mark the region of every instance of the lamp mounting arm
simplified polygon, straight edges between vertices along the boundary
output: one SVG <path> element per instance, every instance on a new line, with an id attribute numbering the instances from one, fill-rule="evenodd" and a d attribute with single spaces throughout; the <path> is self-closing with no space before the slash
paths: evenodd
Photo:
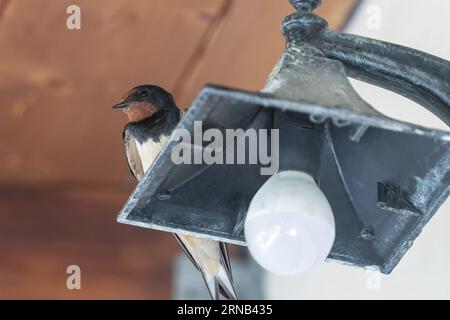
<path id="1" fill-rule="evenodd" d="M 365 37 L 328 30 L 328 25 L 324 19 L 311 12 L 320 5 L 321 0 L 289 0 L 297 12 L 286 17 L 282 24 L 282 30 L 287 42 L 287 47 L 310 45 L 316 48 L 327 58 L 339 61 L 343 64 L 348 76 L 386 89 L 399 94 L 423 106 L 450 126 L 450 62 L 424 52 L 395 44 Z"/>

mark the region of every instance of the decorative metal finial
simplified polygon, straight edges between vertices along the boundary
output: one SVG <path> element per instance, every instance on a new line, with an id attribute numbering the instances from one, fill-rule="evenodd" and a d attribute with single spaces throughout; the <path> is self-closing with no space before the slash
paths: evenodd
<path id="1" fill-rule="evenodd" d="M 327 28 L 328 24 L 323 18 L 311 12 L 321 4 L 321 0 L 289 0 L 290 4 L 297 10 L 297 12 L 290 14 L 283 19 L 281 26 L 281 30 L 287 41 L 286 45 L 288 46 L 297 45 L 318 36 L 323 29 Z"/>
<path id="2" fill-rule="evenodd" d="M 298 11 L 306 12 L 310 12 L 314 11 L 317 7 L 321 5 L 321 0 L 289 0 L 290 4 Z"/>

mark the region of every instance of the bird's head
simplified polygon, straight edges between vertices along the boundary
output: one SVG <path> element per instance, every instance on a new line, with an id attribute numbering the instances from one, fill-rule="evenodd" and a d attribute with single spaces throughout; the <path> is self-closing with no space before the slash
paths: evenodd
<path id="1" fill-rule="evenodd" d="M 136 87 L 135 87 L 125 94 L 123 98 L 120 102 L 113 106 L 114 109 L 122 109 L 125 114 L 127 115 L 129 122 L 138 122 L 151 117 L 158 113 L 173 110 L 178 110 L 171 94 L 160 87 L 153 85 L 141 85 Z"/>

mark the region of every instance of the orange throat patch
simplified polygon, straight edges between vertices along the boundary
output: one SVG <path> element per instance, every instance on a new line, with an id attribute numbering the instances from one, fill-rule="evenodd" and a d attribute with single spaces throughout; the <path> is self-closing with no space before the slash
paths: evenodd
<path id="1" fill-rule="evenodd" d="M 131 103 L 128 107 L 124 109 L 124 112 L 128 117 L 129 122 L 138 122 L 150 117 L 155 113 L 156 113 L 157 109 L 152 103 L 144 101 L 140 101 L 142 102 L 135 102 Z"/>

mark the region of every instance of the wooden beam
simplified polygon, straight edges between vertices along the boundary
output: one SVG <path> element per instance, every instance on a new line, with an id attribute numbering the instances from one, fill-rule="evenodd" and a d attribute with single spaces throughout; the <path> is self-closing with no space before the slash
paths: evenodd
<path id="1" fill-rule="evenodd" d="M 1 217 L 4 222 L 0 224 L 0 250 L 1 254 L 0 273 L 0 299 L 132 299 L 169 299 L 171 295 L 172 263 L 176 254 L 180 253 L 179 246 L 170 234 L 118 224 L 114 218 L 127 197 L 128 193 L 113 192 L 83 191 L 72 189 L 59 190 L 49 189 L 10 189 L 0 188 Z M 81 269 L 81 290 L 68 290 L 66 286 L 67 277 L 66 270 L 69 265 L 78 265 Z"/>

